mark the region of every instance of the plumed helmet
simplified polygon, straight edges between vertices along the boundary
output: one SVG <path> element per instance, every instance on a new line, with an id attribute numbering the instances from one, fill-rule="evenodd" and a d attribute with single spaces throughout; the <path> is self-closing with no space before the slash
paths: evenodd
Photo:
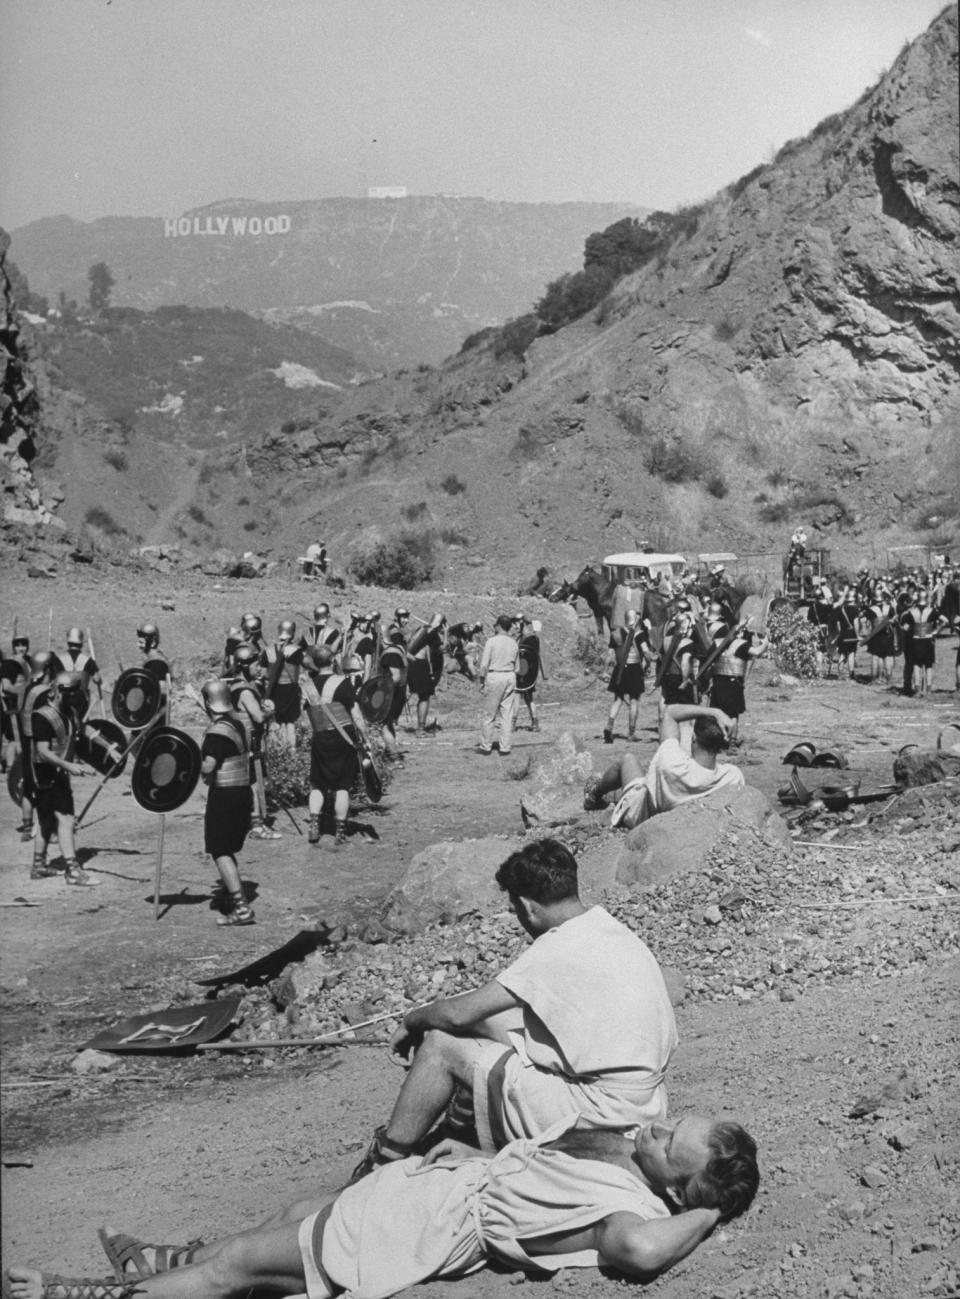
<path id="1" fill-rule="evenodd" d="M 314 623 L 319 623 L 330 617 L 330 607 L 325 601 L 316 606 L 313 612 L 313 619 Z"/>
<path id="2" fill-rule="evenodd" d="M 49 674 L 53 663 L 53 655 L 48 651 L 41 650 L 32 655 L 30 660 L 31 674 L 33 677 L 38 678 Z"/>
<path id="3" fill-rule="evenodd" d="M 209 714 L 216 715 L 232 712 L 232 702 L 228 684 L 224 680 L 214 679 L 206 682 L 202 688 L 202 695 L 205 707 Z"/>
<path id="4" fill-rule="evenodd" d="M 235 626 L 231 626 L 226 633 L 226 645 L 228 649 L 239 646 L 243 638 L 243 634 L 240 628 Z"/>
<path id="5" fill-rule="evenodd" d="M 261 619 L 257 614 L 248 612 L 243 615 L 241 619 L 241 627 L 244 633 L 249 636 L 258 635 L 262 629 L 262 623 Z"/>
<path id="6" fill-rule="evenodd" d="M 146 648 L 155 648 L 159 643 L 160 635 L 158 626 L 151 622 L 143 622 L 137 629 L 136 634 L 138 638 L 144 642 Z"/>
<path id="7" fill-rule="evenodd" d="M 66 637 L 66 643 L 68 647 L 82 647 L 83 641 L 83 634 L 81 629 L 77 627 L 73 627 L 68 630 Z"/>
<path id="8" fill-rule="evenodd" d="M 76 672 L 60 672 L 53 678 L 53 686 L 63 695 L 75 695 L 83 693 L 83 678 L 81 674 Z"/>
<path id="9" fill-rule="evenodd" d="M 259 661 L 259 656 L 256 650 L 250 645 L 241 645 L 236 651 L 234 657 L 234 661 L 238 667 L 242 669 L 245 673 L 249 672 Z"/>
<path id="10" fill-rule="evenodd" d="M 363 670 L 363 663 L 360 657 L 355 654 L 351 654 L 345 662 L 344 669 L 347 674 L 361 673 Z"/>
<path id="11" fill-rule="evenodd" d="M 292 640 L 296 633 L 296 622 L 290 619 L 284 619 L 279 622 L 277 629 L 278 639 L 285 641 Z"/>

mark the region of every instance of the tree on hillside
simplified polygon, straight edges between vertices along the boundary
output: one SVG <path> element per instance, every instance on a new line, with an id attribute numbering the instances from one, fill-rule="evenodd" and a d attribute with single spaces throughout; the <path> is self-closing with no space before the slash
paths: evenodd
<path id="1" fill-rule="evenodd" d="M 106 312 L 110 305 L 110 297 L 115 280 L 106 262 L 99 262 L 90 266 L 88 273 L 89 287 L 88 299 L 91 310 L 98 315 Z"/>
<path id="2" fill-rule="evenodd" d="M 78 305 L 76 300 L 67 298 L 65 291 L 61 288 L 58 294 L 57 303 L 57 311 L 63 326 L 72 326 L 78 323 Z"/>

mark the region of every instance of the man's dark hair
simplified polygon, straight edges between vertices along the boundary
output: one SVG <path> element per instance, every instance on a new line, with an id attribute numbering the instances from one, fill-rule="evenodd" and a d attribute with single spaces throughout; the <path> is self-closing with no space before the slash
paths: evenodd
<path id="1" fill-rule="evenodd" d="M 502 615 L 497 618 L 497 625 L 502 631 L 509 632 L 513 625 L 513 621 L 511 617 L 507 615 Z"/>
<path id="2" fill-rule="evenodd" d="M 693 734 L 699 747 L 706 752 L 715 755 L 727 748 L 727 741 L 723 730 L 714 717 L 699 717 L 694 721 Z"/>
<path id="3" fill-rule="evenodd" d="M 759 1185 L 759 1174 L 756 1143 L 740 1124 L 724 1121 L 713 1125 L 708 1142 L 710 1158 L 705 1169 L 693 1176 L 684 1187 L 684 1208 L 719 1208 L 723 1220 L 728 1220 L 744 1213 L 752 1202 Z"/>
<path id="4" fill-rule="evenodd" d="M 497 870 L 495 878 L 499 886 L 513 898 L 522 897 L 544 904 L 578 897 L 577 863 L 571 852 L 556 839 L 543 839 L 532 843 L 510 855 Z"/>

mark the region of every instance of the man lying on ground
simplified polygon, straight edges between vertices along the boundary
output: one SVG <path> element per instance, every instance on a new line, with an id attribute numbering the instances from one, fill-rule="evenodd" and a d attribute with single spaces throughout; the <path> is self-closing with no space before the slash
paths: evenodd
<path id="1" fill-rule="evenodd" d="M 12 1266 L 3 1282 L 8 1299 L 120 1299 L 134 1290 L 150 1299 L 240 1299 L 253 1290 L 323 1299 L 345 1292 L 360 1299 L 382 1299 L 429 1278 L 467 1276 L 491 1260 L 526 1270 L 552 1272 L 568 1266 L 609 1266 L 634 1279 L 651 1279 L 690 1254 L 718 1223 L 745 1212 L 759 1185 L 755 1142 L 738 1124 L 688 1116 L 677 1121 L 651 1123 L 632 1142 L 619 1133 L 560 1124 L 537 1141 L 515 1140 L 492 1158 L 446 1140 L 422 1159 L 413 1157 L 378 1168 L 373 1175 L 323 1199 L 294 1203 L 257 1228 L 208 1245 L 183 1248 L 133 1243 L 142 1267 L 128 1271 L 130 1237 L 103 1237 L 124 1284 L 75 1282 Z"/>
<path id="2" fill-rule="evenodd" d="M 592 1125 L 634 1131 L 639 1124 L 666 1115 L 665 1072 L 677 1039 L 674 1017 L 660 967 L 640 938 L 601 907 L 586 908 L 579 899 L 576 860 L 559 841 L 544 838 L 512 854 L 496 871 L 496 882 L 506 891 L 519 922 L 535 940 L 508 968 L 478 990 L 409 1011 L 390 1044 L 396 1059 L 415 1054 L 388 1123 L 376 1132 L 370 1149 L 353 1176 L 364 1176 L 376 1165 L 408 1155 L 417 1149 L 457 1094 L 471 1100 L 480 1147 L 492 1152 L 516 1137 L 537 1137 L 562 1118 L 582 1114 Z"/>
<path id="3" fill-rule="evenodd" d="M 607 767 L 600 777 L 592 776 L 585 783 L 584 804 L 585 810 L 598 810 L 605 805 L 607 794 L 617 792 L 610 824 L 630 829 L 657 813 L 668 811 L 720 789 L 741 787 L 745 784 L 742 772 L 736 766 L 718 761 L 718 754 L 724 750 L 735 722 L 720 710 L 699 705 L 671 704 L 666 708 L 660 727 L 660 744 L 645 773 L 636 757 L 628 751 Z M 681 740 L 681 724 L 694 722 L 689 750 Z"/>

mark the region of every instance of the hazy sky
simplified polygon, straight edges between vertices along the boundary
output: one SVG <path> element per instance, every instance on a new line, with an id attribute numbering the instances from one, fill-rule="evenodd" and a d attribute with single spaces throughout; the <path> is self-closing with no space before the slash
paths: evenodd
<path id="1" fill-rule="evenodd" d="M 290 199 L 363 194 L 367 185 L 404 184 L 411 193 L 453 193 L 511 200 L 617 200 L 664 208 L 706 197 L 856 98 L 943 7 L 943 0 L 0 0 L 0 223 L 10 228 L 39 217 L 64 213 L 86 220 L 107 214 L 170 216 L 221 198 Z"/>

